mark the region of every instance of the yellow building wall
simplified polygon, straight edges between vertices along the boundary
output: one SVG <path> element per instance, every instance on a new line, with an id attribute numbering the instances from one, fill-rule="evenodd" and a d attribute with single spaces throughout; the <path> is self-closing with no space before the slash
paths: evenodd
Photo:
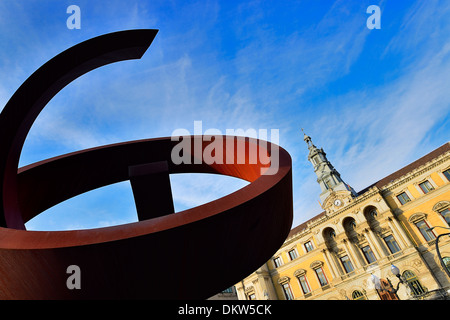
<path id="1" fill-rule="evenodd" d="M 289 282 L 291 290 L 295 298 L 302 297 L 304 295 L 297 277 L 293 274 L 300 269 L 306 270 L 305 276 L 307 279 L 309 287 L 311 291 L 320 290 L 321 288 L 315 272 L 311 267 L 311 264 L 316 261 L 326 262 L 325 258 L 321 252 L 309 256 L 306 260 L 303 256 L 307 255 L 302 250 L 300 243 L 296 247 L 300 257 L 292 261 L 284 260 L 289 267 L 273 277 L 273 281 L 277 294 L 280 299 L 284 299 L 284 294 L 281 287 L 278 283 L 278 280 L 286 276 L 290 278 L 290 282 Z M 332 281 L 332 276 L 327 264 L 325 263 L 322 268 L 329 283 Z"/>
<path id="2" fill-rule="evenodd" d="M 389 264 L 393 261 L 401 267 L 413 269 L 418 266 L 417 251 L 413 247 L 423 246 L 426 252 L 430 251 L 435 247 L 433 241 L 427 242 L 411 218 L 420 217 L 431 227 L 440 226 L 450 228 L 443 217 L 432 209 L 439 203 L 448 203 L 450 199 L 450 183 L 442 174 L 448 167 L 448 161 L 428 169 L 409 173 L 380 191 L 381 199 L 377 194 L 366 199 L 351 210 L 354 217 L 364 208 L 375 205 L 379 209 L 383 209 L 377 219 L 383 223 L 381 230 L 391 230 L 399 246 L 403 246 L 401 254 L 387 256 L 388 252 L 379 251 L 380 271 L 381 276 L 387 275 L 392 276 Z M 339 294 L 347 290 L 347 298 L 351 296 L 352 290 L 366 281 L 361 275 L 367 275 L 356 270 L 356 277 L 339 274 L 333 279 L 329 260 L 325 256 L 322 249 L 327 249 L 317 230 L 312 229 L 308 232 L 296 235 L 285 243 L 267 264 L 269 273 L 278 299 L 286 299 L 279 280 L 288 276 L 290 289 L 295 299 L 317 299 L 342 298 Z M 312 267 L 321 261 L 323 271 L 328 281 L 329 288 L 322 288 L 315 272 Z M 298 279 L 295 275 L 298 270 L 306 270 L 305 276 L 312 294 L 305 296 Z M 423 270 L 416 272 L 425 286 L 430 287 L 436 286 L 432 276 L 426 275 Z M 423 181 L 431 179 L 434 189 L 425 195 L 417 184 Z M 406 190 L 412 200 L 402 206 L 396 196 Z M 315 249 L 307 253 L 304 246 L 307 241 L 311 241 Z M 290 259 L 288 252 L 295 248 L 299 256 L 293 260 Z M 282 257 L 283 265 L 276 268 L 273 261 L 278 256 Z M 440 234 L 448 232 L 448 230 L 437 228 L 432 231 L 436 237 Z M 379 299 L 371 288 L 367 293 L 370 299 Z M 366 239 L 370 240 L 370 233 L 358 230 Z M 342 224 L 343 218 L 332 221 L 337 225 Z M 448 238 L 441 238 L 442 246 L 449 242 Z M 331 262 L 342 267 L 337 259 Z M 360 219 L 360 223 L 367 223 L 366 218 Z M 378 237 L 378 234 L 372 233 L 372 237 Z M 381 207 L 384 199 L 386 207 Z M 386 215 L 393 218 L 386 219 Z M 446 280 L 441 276 L 441 281 Z M 333 297 L 332 292 L 337 292 Z M 315 224 L 312 228 L 318 228 Z M 371 228 L 369 224 L 366 228 Z M 397 233 L 393 229 L 397 228 Z"/>
<path id="3" fill-rule="evenodd" d="M 407 188 L 408 190 L 415 199 L 416 199 L 422 196 L 421 192 L 420 194 L 419 192 L 415 186 L 411 184 L 410 186 L 409 184 Z"/>
<path id="4" fill-rule="evenodd" d="M 438 186 L 439 187 L 443 186 L 446 183 L 437 172 L 433 172 L 431 175 L 431 177 L 433 180 Z"/>
<path id="5" fill-rule="evenodd" d="M 414 185 L 410 184 L 407 189 L 415 196 L 415 200 L 409 205 L 408 210 L 404 211 L 399 217 L 405 227 L 413 239 L 416 244 L 424 244 L 426 241 L 414 223 L 409 221 L 409 220 L 413 215 L 422 213 L 426 214 L 425 222 L 427 223 L 430 228 L 436 226 L 449 227 L 441 215 L 433 210 L 434 205 L 441 201 L 450 201 L 450 188 L 446 192 L 442 192 L 441 189 L 436 189 L 430 192 L 425 195 L 418 192 Z M 433 173 L 431 177 L 436 184 L 440 187 L 444 186 L 445 182 L 440 177 L 437 173 Z M 435 236 L 446 232 L 445 229 L 437 228 L 433 230 Z M 413 194 L 412 190 L 417 192 Z M 440 194 L 436 193 L 440 192 Z"/>

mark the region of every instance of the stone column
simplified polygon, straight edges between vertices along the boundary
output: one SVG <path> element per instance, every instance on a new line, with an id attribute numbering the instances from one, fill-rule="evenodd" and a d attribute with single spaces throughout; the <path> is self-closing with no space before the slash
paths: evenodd
<path id="1" fill-rule="evenodd" d="M 367 232 L 368 232 L 368 236 L 372 239 L 372 241 L 375 246 L 376 250 L 378 250 L 380 258 L 382 258 L 388 255 L 386 251 L 382 246 L 379 241 L 378 238 L 370 228 L 369 228 Z"/>
<path id="2" fill-rule="evenodd" d="M 351 261 L 355 264 L 354 266 L 355 270 L 360 268 L 362 267 L 361 262 L 360 262 L 352 244 L 348 240 L 344 239 L 343 241 L 346 248 L 347 253 L 351 259 Z"/>
<path id="3" fill-rule="evenodd" d="M 365 236 L 371 249 L 375 256 L 377 260 L 380 260 L 381 258 L 381 256 L 379 252 L 378 252 L 379 250 L 375 243 L 373 241 L 367 229 L 365 231 L 366 235 L 367 236 Z"/>
<path id="4" fill-rule="evenodd" d="M 413 245 L 411 241 L 407 235 L 406 235 L 404 230 L 401 226 L 399 222 L 394 218 L 389 218 L 388 222 L 393 231 L 396 229 L 396 230 L 399 235 L 400 240 L 404 245 L 405 248 Z M 396 227 L 394 228 L 392 226 Z"/>
<path id="5" fill-rule="evenodd" d="M 333 253 L 330 253 L 328 249 L 323 249 L 322 251 L 325 257 L 325 259 L 327 263 L 330 267 L 330 270 L 334 279 L 340 276 L 339 270 L 335 264 L 335 263 L 332 256 L 329 255 Z"/>
<path id="6" fill-rule="evenodd" d="M 247 298 L 245 294 L 244 288 L 241 282 L 240 283 L 235 285 L 236 291 L 238 298 L 238 300 L 246 300 Z"/>

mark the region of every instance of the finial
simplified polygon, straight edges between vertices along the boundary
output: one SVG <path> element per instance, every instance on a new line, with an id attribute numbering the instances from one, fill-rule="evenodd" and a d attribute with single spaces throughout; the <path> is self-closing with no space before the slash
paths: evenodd
<path id="1" fill-rule="evenodd" d="M 311 142 L 312 145 L 311 139 L 304 131 L 302 127 L 301 129 L 304 135 L 304 140 L 308 145 L 309 146 Z"/>

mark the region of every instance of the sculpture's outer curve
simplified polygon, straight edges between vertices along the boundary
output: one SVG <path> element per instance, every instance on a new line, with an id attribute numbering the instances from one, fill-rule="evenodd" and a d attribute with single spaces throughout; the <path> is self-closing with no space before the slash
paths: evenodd
<path id="1" fill-rule="evenodd" d="M 115 62 L 130 59 L 139 59 L 146 51 L 156 35 L 157 30 L 147 29 L 116 32 L 97 37 L 86 41 L 72 47 L 56 56 L 41 67 L 26 80 L 10 99 L 0 115 L 0 194 L 2 198 L 0 209 L 0 226 L 19 229 L 25 229 L 18 206 L 16 180 L 19 158 L 26 137 L 31 127 L 38 115 L 48 102 L 65 86 L 80 76 L 98 67 Z"/>
<path id="2" fill-rule="evenodd" d="M 262 144 L 256 139 L 225 136 L 222 151 L 216 149 L 216 155 L 233 155 L 234 159 L 231 164 L 207 164 L 202 160 L 200 164 L 172 164 L 171 153 L 177 142 L 169 138 L 159 138 L 121 143 L 80 151 L 35 163 L 17 170 L 18 157 L 29 128 L 47 101 L 72 79 L 100 64 L 140 56 L 157 33 L 139 30 L 136 38 L 145 37 L 147 41 L 134 40 L 118 47 L 136 48 L 140 50 L 119 49 L 113 56 L 104 51 L 101 61 L 80 58 L 84 67 L 68 69 L 75 73 L 47 82 L 54 85 L 48 91 L 42 86 L 42 94 L 28 100 L 15 94 L 0 116 L 0 125 L 6 125 L 11 119 L 11 124 L 2 129 L 0 138 L 2 142 L 0 151 L 3 186 L 3 207 L 7 228 L 0 227 L 0 299 L 84 299 L 103 298 L 204 299 L 234 284 L 266 262 L 282 244 L 289 232 L 292 222 L 292 180 L 290 155 L 283 149 L 270 143 Z M 23 223 L 50 207 L 86 191 L 129 179 L 129 167 L 161 161 L 167 161 L 169 173 L 214 173 L 232 176 L 249 181 L 249 185 L 229 195 L 206 204 L 181 212 L 124 225 L 86 230 L 58 231 L 23 231 Z M 248 158 L 238 160 L 239 154 L 237 141 L 243 141 L 248 149 L 254 145 L 270 154 L 277 151 L 279 155 L 279 169 L 274 175 L 263 175 L 269 164 L 258 162 L 251 165 Z M 183 137 L 190 142 L 190 163 L 198 163 L 198 145 L 203 152 L 213 140 L 202 136 Z M 66 268 L 71 265 L 78 265 L 81 271 L 81 289 L 68 290 Z M 129 38 L 126 32 L 100 37 L 85 48 L 96 47 L 97 41 L 124 41 Z M 36 73 L 18 91 L 32 90 L 29 81 Z M 65 57 L 75 57 L 70 53 L 65 52 Z M 12 110 L 14 105 L 25 109 Z M 159 186 L 149 185 L 151 191 Z M 15 162 L 14 174 L 10 173 Z M 49 78 L 59 78 L 49 74 Z"/>

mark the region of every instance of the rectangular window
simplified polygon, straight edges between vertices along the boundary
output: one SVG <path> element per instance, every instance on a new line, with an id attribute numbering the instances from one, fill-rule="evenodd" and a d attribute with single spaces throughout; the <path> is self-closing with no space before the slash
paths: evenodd
<path id="1" fill-rule="evenodd" d="M 448 169 L 442 173 L 444 174 L 444 175 L 447 179 L 448 180 L 450 181 L 450 169 Z"/>
<path id="2" fill-rule="evenodd" d="M 425 194 L 433 190 L 434 190 L 434 188 L 428 180 L 427 180 L 423 182 L 419 184 L 419 185 L 421 189 Z"/>
<path id="3" fill-rule="evenodd" d="M 252 293 L 248 294 L 248 300 L 256 300 L 256 297 L 255 293 Z"/>
<path id="4" fill-rule="evenodd" d="M 324 273 L 322 267 L 315 269 L 316 274 L 318 278 L 319 282 L 322 287 L 327 285 L 328 283 L 327 279 Z"/>
<path id="5" fill-rule="evenodd" d="M 346 272 L 346 273 L 350 273 L 350 272 L 354 271 L 354 269 L 352 264 L 348 256 L 347 255 L 340 258 L 342 265 L 343 265 Z"/>
<path id="6" fill-rule="evenodd" d="M 392 235 L 390 235 L 386 237 L 385 236 L 384 240 L 388 247 L 391 253 L 393 254 L 399 251 L 400 251 L 400 247 L 398 245 L 396 241 Z"/>
<path id="7" fill-rule="evenodd" d="M 401 194 L 397 195 L 397 199 L 399 200 L 402 205 L 406 204 L 406 203 L 411 201 L 409 197 L 406 193 L 407 192 L 402 192 Z"/>
<path id="8" fill-rule="evenodd" d="M 297 253 L 295 249 L 293 249 L 288 252 L 288 253 L 291 260 L 293 260 L 297 258 L 298 257 Z"/>
<path id="9" fill-rule="evenodd" d="M 282 264 L 282 262 L 281 257 L 276 257 L 278 258 L 273 259 L 274 264 L 276 268 L 280 267 Z"/>
<path id="10" fill-rule="evenodd" d="M 292 292 L 290 288 L 289 283 L 284 283 L 283 285 L 282 283 L 282 288 L 286 298 L 286 300 L 293 300 L 294 298 Z"/>
<path id="11" fill-rule="evenodd" d="M 450 210 L 448 209 L 446 209 L 440 212 L 440 213 L 450 227 Z"/>
<path id="12" fill-rule="evenodd" d="M 368 263 L 369 264 L 374 263 L 376 260 L 375 256 L 370 247 L 371 246 L 366 246 L 362 248 L 362 251 Z"/>
<path id="13" fill-rule="evenodd" d="M 419 230 L 427 242 L 430 241 L 434 240 L 436 238 L 432 230 L 429 230 L 429 225 L 428 227 L 427 223 L 423 220 L 420 221 L 415 223 L 416 226 Z"/>
<path id="14" fill-rule="evenodd" d="M 301 287 L 304 294 L 307 294 L 311 292 L 311 291 L 307 282 L 305 275 L 301 275 L 303 276 L 299 276 L 298 279 Z"/>
<path id="15" fill-rule="evenodd" d="M 306 242 L 304 245 L 307 253 L 308 252 L 309 252 L 313 250 L 314 249 L 313 245 L 311 241 Z"/>

